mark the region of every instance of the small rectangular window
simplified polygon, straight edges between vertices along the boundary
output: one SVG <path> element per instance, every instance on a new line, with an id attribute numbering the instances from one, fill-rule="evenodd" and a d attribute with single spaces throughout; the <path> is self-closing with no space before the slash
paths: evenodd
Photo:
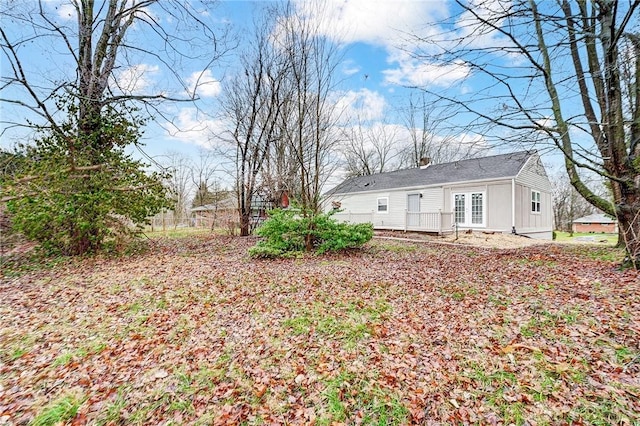
<path id="1" fill-rule="evenodd" d="M 387 213 L 388 211 L 388 199 L 389 198 L 386 197 L 382 198 L 378 198 L 377 201 L 377 212 L 382 213 Z"/>
<path id="2" fill-rule="evenodd" d="M 538 191 L 533 191 L 532 189 L 531 196 L 531 211 L 535 213 L 540 213 L 541 211 L 541 193 Z"/>

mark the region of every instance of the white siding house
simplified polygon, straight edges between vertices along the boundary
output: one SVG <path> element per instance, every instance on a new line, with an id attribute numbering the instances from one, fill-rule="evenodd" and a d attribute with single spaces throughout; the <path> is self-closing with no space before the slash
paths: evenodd
<path id="1" fill-rule="evenodd" d="M 416 168 L 347 179 L 326 195 L 327 209 L 338 208 L 337 219 L 354 222 L 372 222 L 376 229 L 408 230 L 441 233 L 452 232 L 455 228 L 519 234 L 542 239 L 551 239 L 553 224 L 551 185 L 538 154 L 533 151 L 524 151 Z"/>

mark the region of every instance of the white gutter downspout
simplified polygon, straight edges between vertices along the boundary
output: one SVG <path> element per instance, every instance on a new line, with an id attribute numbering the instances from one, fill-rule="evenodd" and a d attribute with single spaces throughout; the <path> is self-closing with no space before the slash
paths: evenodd
<path id="1" fill-rule="evenodd" d="M 516 232 L 515 225 L 516 218 L 515 197 L 515 178 L 511 178 L 511 197 L 512 201 L 511 208 L 511 216 L 512 232 L 514 233 Z"/>

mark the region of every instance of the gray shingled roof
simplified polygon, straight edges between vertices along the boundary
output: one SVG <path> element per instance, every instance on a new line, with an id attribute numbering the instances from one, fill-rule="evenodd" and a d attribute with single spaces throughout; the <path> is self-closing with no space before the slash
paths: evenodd
<path id="1" fill-rule="evenodd" d="M 593 214 L 586 216 L 573 220 L 573 223 L 594 223 L 607 224 L 616 223 L 617 220 L 605 214 L 597 213 L 599 214 Z"/>
<path id="2" fill-rule="evenodd" d="M 512 153 L 431 165 L 424 169 L 416 168 L 350 178 L 346 180 L 329 192 L 329 195 L 343 194 L 359 192 L 384 190 L 424 186 L 439 185 L 490 179 L 513 178 L 518 174 L 528 159 L 535 154 L 535 151 L 522 151 Z"/>

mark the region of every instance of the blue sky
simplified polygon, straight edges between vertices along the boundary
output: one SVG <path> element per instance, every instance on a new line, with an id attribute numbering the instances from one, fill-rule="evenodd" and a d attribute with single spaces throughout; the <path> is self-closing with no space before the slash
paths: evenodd
<path id="1" fill-rule="evenodd" d="M 406 128 L 399 110 L 406 104 L 410 92 L 405 86 L 425 86 L 444 91 L 452 96 L 472 92 L 482 86 L 483 81 L 463 65 L 439 66 L 417 60 L 411 55 L 416 47 L 407 41 L 408 34 L 428 37 L 443 30 L 442 23 L 455 16 L 453 2 L 445 0 L 404 1 L 400 0 L 372 1 L 368 0 L 328 0 L 320 15 L 312 12 L 305 1 L 294 2 L 300 11 L 319 23 L 321 32 L 340 46 L 342 54 L 334 97 L 349 115 L 365 118 L 368 126 L 386 127 L 401 142 L 406 142 Z M 234 73 L 239 48 L 210 65 L 194 51 L 195 59 L 181 62 L 173 71 L 185 82 L 187 91 L 193 90 L 195 80 L 200 83 L 196 91 L 200 99 L 195 103 L 176 103 L 162 105 L 163 114 L 147 125 L 143 141 L 145 153 L 160 160 L 167 152 L 177 152 L 196 157 L 200 150 L 211 146 L 211 135 L 223 132 L 227 125 L 218 114 L 223 83 Z M 173 85 L 170 73 L 150 57 L 130 55 L 126 64 L 119 68 L 117 79 L 120 87 L 133 93 L 157 93 L 165 90 L 185 94 L 184 89 Z M 221 1 L 211 9 L 200 9 L 201 16 L 213 24 L 230 30 L 234 40 L 241 40 L 252 24 L 252 16 L 270 2 Z M 61 46 L 55 45 L 48 39 L 23 50 L 25 64 L 34 78 L 54 80 L 74 72 Z M 72 10 L 67 0 L 49 0 L 44 3 L 57 23 L 73 27 Z M 135 28 L 130 36 L 150 50 L 160 51 L 161 47 Z M 20 121 L 27 117 L 24 110 L 1 103 L 2 115 Z M 10 129 L 5 132 L 0 143 L 5 148 L 24 136 L 24 130 Z M 455 140 L 482 142 L 481 137 L 467 133 L 463 130 L 447 129 L 456 133 Z M 17 36 L 27 30 L 3 21 L 4 30 Z M 162 15 L 162 11 L 153 9 L 159 22 L 171 28 L 176 24 Z M 494 34 L 473 38 L 473 43 L 496 42 Z M 448 29 L 462 36 L 470 29 L 454 24 Z M 0 0 L 3 9 L 11 0 Z M 6 62 L 3 56 L 2 73 L 6 72 Z M 462 129 L 465 117 L 461 115 L 459 119 Z M 28 4 L 31 0 L 21 0 Z"/>

